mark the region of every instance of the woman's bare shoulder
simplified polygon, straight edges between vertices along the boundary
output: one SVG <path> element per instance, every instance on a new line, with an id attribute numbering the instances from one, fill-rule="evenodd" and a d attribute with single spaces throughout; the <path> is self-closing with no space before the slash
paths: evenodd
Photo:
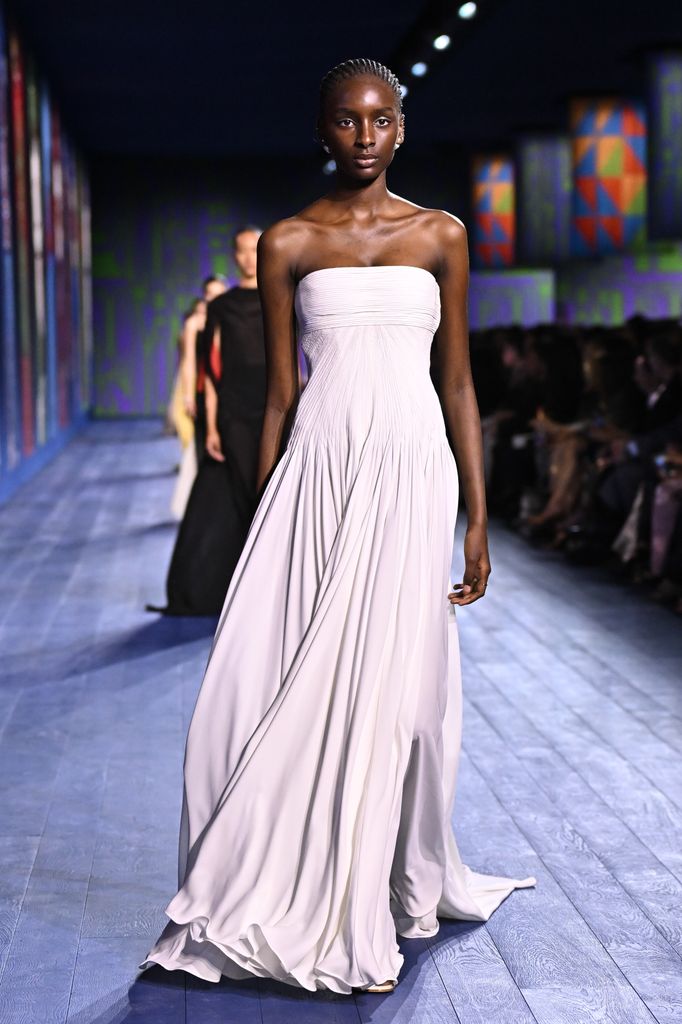
<path id="1" fill-rule="evenodd" d="M 440 272 L 453 260 L 458 267 L 466 260 L 467 246 L 467 234 L 465 226 L 460 218 L 445 210 L 424 207 L 398 196 L 392 196 L 396 202 L 395 214 L 403 223 L 408 222 L 410 236 L 415 240 L 415 247 L 430 264 Z"/>
<path id="2" fill-rule="evenodd" d="M 259 240 L 259 251 L 261 255 L 278 258 L 288 257 L 292 264 L 296 262 L 299 257 L 313 239 L 322 221 L 319 212 L 321 201 L 318 200 L 297 213 L 274 223 L 263 232 Z"/>
<path id="3" fill-rule="evenodd" d="M 405 212 L 413 216 L 420 229 L 427 229 L 436 232 L 445 238 L 456 239 L 466 235 L 466 228 L 461 219 L 447 210 L 423 207 L 402 198 L 396 196 L 405 207 Z"/>

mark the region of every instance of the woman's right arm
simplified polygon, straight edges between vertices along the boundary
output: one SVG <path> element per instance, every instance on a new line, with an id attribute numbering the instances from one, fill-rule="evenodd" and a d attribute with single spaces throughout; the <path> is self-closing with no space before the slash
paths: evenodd
<path id="1" fill-rule="evenodd" d="M 258 285 L 262 309 L 265 339 L 267 382 L 265 409 L 260 442 L 257 488 L 260 492 L 276 463 L 298 398 L 298 387 L 294 303 L 295 287 L 288 225 L 284 222 L 273 226 L 261 235 L 258 244 Z"/>
<path id="2" fill-rule="evenodd" d="M 180 374 L 184 408 L 187 414 L 193 418 L 196 414 L 195 394 L 196 380 L 196 343 L 197 325 L 196 320 L 193 315 L 186 320 L 182 336 L 182 351 L 180 369 Z"/>
<path id="3" fill-rule="evenodd" d="M 206 432 L 205 448 L 210 458 L 220 462 L 225 462 L 220 435 L 218 429 L 218 395 L 211 376 L 207 374 L 204 382 L 205 392 Z"/>

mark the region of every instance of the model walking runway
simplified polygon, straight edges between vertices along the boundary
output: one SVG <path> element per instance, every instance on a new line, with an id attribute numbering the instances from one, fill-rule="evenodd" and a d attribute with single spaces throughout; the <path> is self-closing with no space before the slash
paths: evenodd
<path id="1" fill-rule="evenodd" d="M 312 375 L 300 403 L 290 442 L 264 493 L 228 595 L 188 737 L 181 845 L 181 889 L 167 909 L 171 921 L 147 960 L 213 980 L 255 974 L 344 993 L 380 978 L 397 978 L 402 962 L 395 936 L 432 936 L 438 931 L 437 915 L 484 921 L 514 887 L 534 885 L 534 877 L 518 880 L 480 875 L 461 865 L 450 823 L 459 748 L 461 701 L 455 613 L 447 599 L 457 505 L 457 474 L 437 396 L 429 375 L 429 352 L 439 320 L 439 290 L 433 275 L 417 267 L 331 268 L 306 275 L 297 290 L 297 316 Z"/>
<path id="2" fill-rule="evenodd" d="M 131 1014 L 149 1024 L 199 1024 L 240 1019 L 245 1024 L 385 1020 L 398 1024 L 469 1021 L 480 1024 L 572 1024 L 577 1014 L 588 1020 L 596 999 L 608 994 L 613 1016 L 635 1024 L 676 1023 L 682 998 L 679 858 L 682 824 L 679 796 L 681 695 L 678 619 L 595 570 L 568 567 L 561 557 L 533 549 L 508 531 L 494 526 L 490 537 L 497 578 L 485 602 L 457 612 L 463 647 L 464 730 L 453 822 L 463 860 L 479 873 L 535 874 L 539 885 L 510 895 L 486 923 L 442 920 L 437 937 L 398 940 L 404 960 L 399 987 L 391 996 L 317 994 L 260 980 L 208 984 L 188 973 L 151 969 L 138 976 L 137 966 L 160 931 L 177 876 L 177 830 L 181 811 L 182 755 L 189 720 L 211 641 L 212 626 L 200 620 L 150 619 L 142 604 L 161 587 L 176 528 L 166 518 L 176 446 L 153 423 L 94 423 L 0 512 L 0 641 L 3 651 L 0 727 L 4 804 L 1 819 L 3 947 L 0 957 L 0 1006 L 4 1020 L 88 1024 Z"/>

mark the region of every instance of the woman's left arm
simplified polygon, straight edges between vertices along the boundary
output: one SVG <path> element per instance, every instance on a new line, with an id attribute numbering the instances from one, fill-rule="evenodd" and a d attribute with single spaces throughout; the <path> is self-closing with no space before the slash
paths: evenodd
<path id="1" fill-rule="evenodd" d="M 469 277 L 467 235 L 463 224 L 450 214 L 440 214 L 438 226 L 441 258 L 437 276 L 441 294 L 441 320 L 437 335 L 437 356 L 439 363 L 439 389 L 442 406 L 458 469 L 468 520 L 464 544 L 465 568 L 462 581 L 456 584 L 448 599 L 455 605 L 469 605 L 484 595 L 491 569 L 488 549 L 486 504 L 482 438 L 479 411 L 472 378 L 469 353 L 467 305 Z"/>

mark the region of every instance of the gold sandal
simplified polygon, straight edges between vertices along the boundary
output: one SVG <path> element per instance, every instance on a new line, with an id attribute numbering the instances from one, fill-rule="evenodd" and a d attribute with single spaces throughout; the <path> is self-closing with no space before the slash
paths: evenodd
<path id="1" fill-rule="evenodd" d="M 371 985 L 362 989 L 362 991 L 372 993 L 388 993 L 393 992 L 398 982 L 390 980 L 380 984 Z"/>

